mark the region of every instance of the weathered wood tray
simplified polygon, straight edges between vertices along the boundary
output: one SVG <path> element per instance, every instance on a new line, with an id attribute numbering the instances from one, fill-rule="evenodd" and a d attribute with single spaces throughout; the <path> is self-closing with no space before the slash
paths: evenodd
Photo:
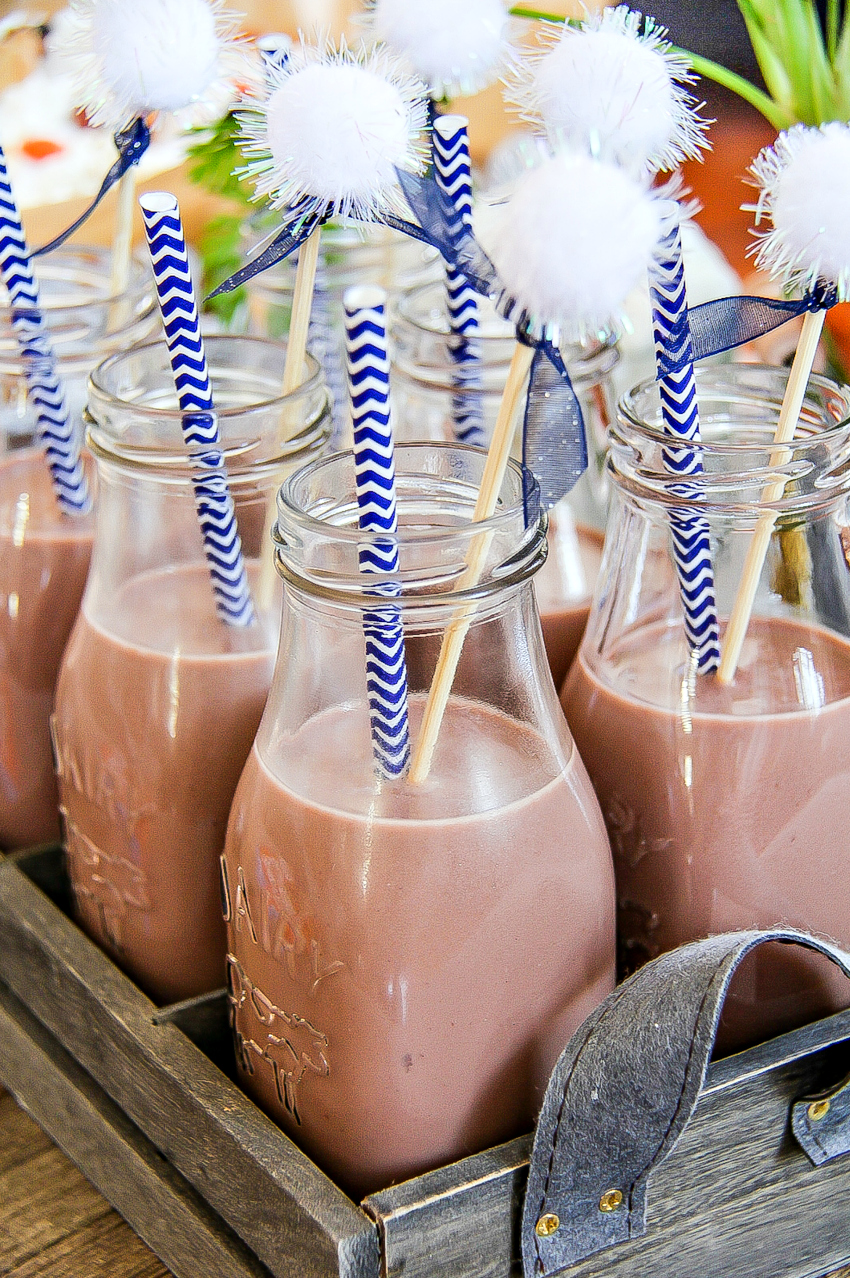
<path id="1" fill-rule="evenodd" d="M 353 1203 L 234 1086 L 224 991 L 174 1007 L 156 1008 L 69 919 L 61 850 L 52 848 L 0 857 L 0 1079 L 179 1278 L 435 1278 L 503 1278 L 520 1273 L 520 1218 L 531 1146 L 527 1136 Z M 692 1118 L 678 1142 L 648 1181 L 645 1235 L 628 1239 L 564 1271 L 571 1278 L 701 1278 L 811 1278 L 850 1260 L 850 1155 L 814 1166 L 790 1132 L 792 1102 L 834 1087 L 850 1070 L 850 1016 L 848 1011 L 709 1066 Z"/>

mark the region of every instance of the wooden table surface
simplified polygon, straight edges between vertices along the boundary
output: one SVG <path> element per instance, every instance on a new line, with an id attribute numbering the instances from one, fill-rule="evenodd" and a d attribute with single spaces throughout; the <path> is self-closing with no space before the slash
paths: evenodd
<path id="1" fill-rule="evenodd" d="M 169 1271 L 20 1107 L 8 1093 L 0 1093 L 0 1275 L 20 1278 L 169 1278 Z"/>

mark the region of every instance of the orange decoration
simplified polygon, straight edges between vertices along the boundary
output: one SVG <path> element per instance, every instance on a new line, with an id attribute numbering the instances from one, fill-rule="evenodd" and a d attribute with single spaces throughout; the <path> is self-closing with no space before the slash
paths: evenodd
<path id="1" fill-rule="evenodd" d="M 845 375 L 850 375 L 850 302 L 845 302 L 834 307 L 827 313 L 826 325 L 838 351 Z"/>
<path id="2" fill-rule="evenodd" d="M 65 149 L 59 144 L 49 139 L 28 139 L 21 147 L 22 152 L 30 159 L 39 161 L 61 152 Z"/>

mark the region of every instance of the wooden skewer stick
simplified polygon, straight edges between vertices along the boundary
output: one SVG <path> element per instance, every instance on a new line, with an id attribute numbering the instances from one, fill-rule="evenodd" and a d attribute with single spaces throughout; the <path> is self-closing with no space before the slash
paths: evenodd
<path id="1" fill-rule="evenodd" d="M 426 780 L 431 768 L 435 747 L 464 643 L 475 609 L 473 603 L 462 605 L 455 613 L 444 635 L 408 777 L 411 784 L 421 784 Z M 514 352 L 491 441 L 472 521 L 479 522 L 490 518 L 495 510 L 507 465 L 514 433 L 513 425 L 516 408 L 534 355 L 534 348 L 518 342 Z M 480 578 L 492 538 L 492 532 L 483 532 L 474 539 L 467 556 L 465 569 L 456 588 L 459 592 L 474 586 Z"/>
<path id="2" fill-rule="evenodd" d="M 777 519 L 777 512 L 765 511 L 758 520 L 748 551 L 741 581 L 724 638 L 717 678 L 722 684 L 730 684 L 734 678 L 753 607 L 755 596 L 769 544 Z M 823 325 L 826 311 L 806 312 L 800 338 L 781 407 L 774 439 L 775 445 L 786 444 L 794 437 Z M 774 503 L 783 496 L 785 480 L 775 480 L 765 486 L 762 496 L 763 503 Z M 789 456 L 788 448 L 777 448 L 770 454 L 770 467 L 779 467 L 787 463 Z"/>
<path id="3" fill-rule="evenodd" d="M 110 297 L 114 299 L 110 311 L 110 327 L 115 331 L 126 322 L 125 300 L 118 301 L 126 291 L 129 284 L 132 250 L 133 228 L 136 200 L 136 165 L 131 165 L 119 180 L 118 186 L 111 261 L 110 284 Z"/>
<path id="4" fill-rule="evenodd" d="M 301 385 L 320 244 L 320 226 L 300 246 L 294 286 L 292 310 L 281 392 L 284 397 L 291 394 Z M 276 484 L 267 507 L 260 553 L 260 571 L 257 594 L 258 605 L 262 612 L 270 606 L 276 576 L 275 572 L 272 533 L 276 518 Z M 288 420 L 284 413 L 276 440 L 282 447 L 288 437 Z"/>

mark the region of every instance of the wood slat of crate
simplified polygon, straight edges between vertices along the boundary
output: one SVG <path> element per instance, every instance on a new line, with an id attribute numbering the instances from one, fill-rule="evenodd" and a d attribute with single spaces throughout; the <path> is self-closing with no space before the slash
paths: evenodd
<path id="1" fill-rule="evenodd" d="M 103 955 L 21 869 L 18 862 L 47 884 L 56 874 L 60 853 L 54 851 L 0 859 L 0 980 L 53 1035 L 165 1157 L 278 1278 L 330 1278 L 375 1278 L 378 1272 L 378 1241 L 375 1224 L 302 1154 L 166 1016 L 158 1023 L 156 1007 Z"/>
<path id="2" fill-rule="evenodd" d="M 519 1211 L 526 1177 L 530 1138 L 522 1138 L 369 1197 L 359 1209 L 341 1194 L 197 1049 L 187 1034 L 214 1055 L 226 1033 L 223 999 L 217 996 L 158 1012 L 30 881 L 22 869 L 56 895 L 62 883 L 56 854 L 0 863 L 0 934 L 11 940 L 0 948 L 0 977 L 113 1097 L 171 1162 L 278 1275 L 343 1275 L 352 1278 L 507 1278 L 517 1271 Z M 789 1134 L 788 1113 L 792 1100 L 835 1083 L 850 1067 L 850 1011 L 712 1065 L 692 1124 L 649 1184 L 648 1233 L 569 1270 L 564 1278 L 688 1277 L 813 1278 L 850 1260 L 850 1156 L 815 1170 Z"/>

